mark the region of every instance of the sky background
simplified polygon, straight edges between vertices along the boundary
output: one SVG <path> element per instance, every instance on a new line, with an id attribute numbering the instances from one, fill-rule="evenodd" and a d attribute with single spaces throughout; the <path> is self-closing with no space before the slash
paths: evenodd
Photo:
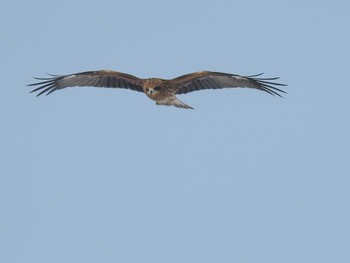
<path id="1" fill-rule="evenodd" d="M 350 2 L 346 0 L 319 1 L 227 1 L 188 0 L 166 1 L 155 0 L 103 1 L 26 1 L 2 1 L 0 11 L 0 61 L 1 73 L 0 120 L 0 261 L 5 263 L 149 262 L 350 262 L 350 213 L 349 209 L 350 161 L 350 88 L 348 79 L 350 55 Z M 33 77 L 45 77 L 46 73 L 65 74 L 97 69 L 108 69 L 130 73 L 142 78 L 151 77 L 171 78 L 203 69 L 248 75 L 264 72 L 266 77 L 281 76 L 280 82 L 289 84 L 283 99 L 256 90 L 244 89 L 209 90 L 178 96 L 182 100 L 196 109 L 190 110 L 157 106 L 142 93 L 119 89 L 71 88 L 36 98 L 25 84 L 34 83 Z"/>

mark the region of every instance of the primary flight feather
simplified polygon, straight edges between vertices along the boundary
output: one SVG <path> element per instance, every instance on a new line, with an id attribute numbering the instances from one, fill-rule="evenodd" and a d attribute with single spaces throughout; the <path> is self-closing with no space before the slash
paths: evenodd
<path id="1" fill-rule="evenodd" d="M 69 87 L 82 86 L 87 86 L 111 88 L 121 88 L 128 89 L 145 93 L 151 99 L 155 101 L 157 105 L 165 105 L 188 109 L 194 109 L 180 100 L 175 95 L 184 94 L 198 90 L 211 89 L 234 88 L 238 87 L 247 88 L 252 88 L 267 92 L 272 95 L 276 95 L 282 97 L 281 94 L 286 92 L 276 87 L 287 86 L 284 84 L 273 82 L 279 78 L 260 78 L 261 74 L 250 76 L 242 76 L 235 74 L 216 72 L 204 71 L 183 75 L 173 79 L 150 78 L 142 79 L 129 74 L 107 70 L 100 70 L 98 71 L 90 71 L 60 76 L 52 75 L 48 78 L 34 78 L 41 81 L 27 86 L 39 86 L 30 92 L 39 92 L 37 96 L 44 94 L 47 95 L 55 91 Z"/>

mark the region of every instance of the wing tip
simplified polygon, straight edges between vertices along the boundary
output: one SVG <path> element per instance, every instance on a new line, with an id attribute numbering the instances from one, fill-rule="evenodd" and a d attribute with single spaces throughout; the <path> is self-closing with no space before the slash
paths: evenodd
<path id="1" fill-rule="evenodd" d="M 55 77 L 47 78 L 41 78 L 33 77 L 34 79 L 39 80 L 43 80 L 43 81 L 30 84 L 25 85 L 31 87 L 33 87 L 37 86 L 37 87 L 29 92 L 29 93 L 33 93 L 37 91 L 40 91 L 37 95 L 35 96 L 37 97 L 45 93 L 46 92 L 48 92 L 47 95 L 57 89 L 56 85 L 56 81 L 59 76 Z M 41 91 L 39 90 L 43 90 Z"/>
<path id="2" fill-rule="evenodd" d="M 284 87 L 288 86 L 287 84 L 275 82 L 275 80 L 281 79 L 279 78 L 281 77 L 262 78 L 258 77 L 264 73 L 262 73 L 254 75 L 250 76 L 244 76 L 254 82 L 255 82 L 254 88 L 256 88 L 266 92 L 274 96 L 278 96 L 282 98 L 285 98 L 281 95 L 283 94 L 287 94 L 287 92 L 281 89 L 276 87 L 276 86 L 280 87 Z"/>

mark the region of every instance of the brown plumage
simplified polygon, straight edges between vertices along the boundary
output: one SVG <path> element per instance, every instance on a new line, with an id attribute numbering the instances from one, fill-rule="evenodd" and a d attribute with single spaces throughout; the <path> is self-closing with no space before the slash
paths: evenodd
<path id="1" fill-rule="evenodd" d="M 130 89 L 136 91 L 143 92 L 151 99 L 155 101 L 157 105 L 170 105 L 181 108 L 190 109 L 194 108 L 180 101 L 176 96 L 177 95 L 205 89 L 216 89 L 242 87 L 248 88 L 252 88 L 264 91 L 272 95 L 283 97 L 279 94 L 286 92 L 275 86 L 287 86 L 283 84 L 272 82 L 279 78 L 259 78 L 261 74 L 250 76 L 243 76 L 227 73 L 203 71 L 184 75 L 173 79 L 168 80 L 156 78 L 141 79 L 132 75 L 114 71 L 106 70 L 90 71 L 61 76 L 51 75 L 51 78 L 34 78 L 42 81 L 27 86 L 40 86 L 30 92 L 40 91 L 37 96 L 44 94 L 47 95 L 57 90 L 77 86 L 87 86 L 111 88 L 119 88 Z"/>

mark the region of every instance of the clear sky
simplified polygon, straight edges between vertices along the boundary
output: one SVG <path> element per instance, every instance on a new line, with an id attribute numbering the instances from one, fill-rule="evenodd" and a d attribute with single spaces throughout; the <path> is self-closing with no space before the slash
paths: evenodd
<path id="1" fill-rule="evenodd" d="M 349 192 L 350 176 L 350 88 L 348 79 L 350 55 L 350 2 L 346 0 L 319 1 L 227 1 L 186 0 L 166 1 L 155 0 L 103 1 L 26 1 L 10 0 L 0 4 L 0 59 L 1 73 L 0 120 L 0 263 L 147 262 L 350 262 Z M 46 73 L 65 74 L 97 69 L 109 69 L 146 77 L 171 78 L 194 71 L 209 70 L 249 75 L 264 72 L 267 77 L 280 76 L 288 94 L 282 99 L 257 90 L 241 89 L 209 90 L 178 96 L 196 110 L 186 110 L 156 105 L 142 93 L 118 89 L 72 88 L 36 98 L 26 85 L 34 81 L 32 77 L 45 77 Z"/>

